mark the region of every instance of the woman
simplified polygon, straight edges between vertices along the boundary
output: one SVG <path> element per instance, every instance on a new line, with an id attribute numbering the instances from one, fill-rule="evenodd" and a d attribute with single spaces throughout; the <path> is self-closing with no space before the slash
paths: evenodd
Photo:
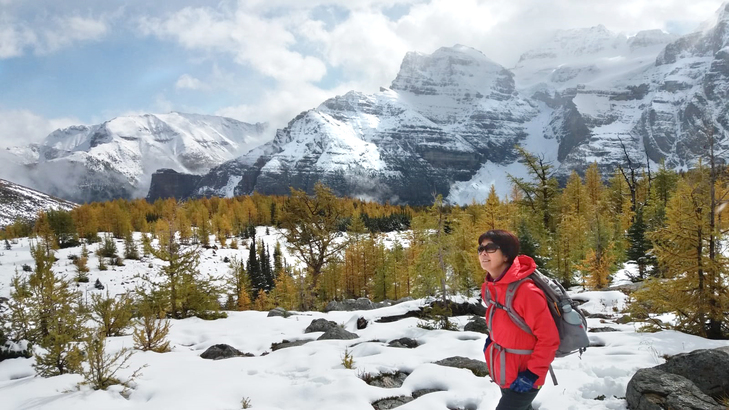
<path id="1" fill-rule="evenodd" d="M 506 294 L 508 285 L 531 274 L 536 268 L 535 262 L 530 257 L 518 254 L 520 246 L 515 234 L 502 230 L 490 230 L 479 237 L 478 255 L 481 266 L 487 273 L 482 289 L 482 296 L 486 302 L 490 298 L 494 303 L 487 304 L 486 319 L 490 333 L 484 346 L 484 353 L 492 380 L 500 386 L 502 396 L 495 410 L 532 410 L 531 404 L 545 381 L 546 375 L 560 342 L 558 331 L 547 305 L 546 299 L 542 291 L 529 280 L 523 282 L 517 289 L 513 299 L 513 309 L 526 323 L 532 334 L 526 332 L 513 323 L 506 311 L 502 308 L 506 303 Z"/>

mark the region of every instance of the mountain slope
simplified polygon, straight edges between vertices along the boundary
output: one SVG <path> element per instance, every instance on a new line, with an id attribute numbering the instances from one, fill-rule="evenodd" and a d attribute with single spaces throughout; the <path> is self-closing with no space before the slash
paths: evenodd
<path id="1" fill-rule="evenodd" d="M 75 207 L 76 204 L 50 196 L 32 189 L 13 183 L 0 178 L 0 226 L 5 226 L 11 224 L 18 218 L 27 220 L 35 218 L 38 212 L 49 210 L 69 210 Z"/>

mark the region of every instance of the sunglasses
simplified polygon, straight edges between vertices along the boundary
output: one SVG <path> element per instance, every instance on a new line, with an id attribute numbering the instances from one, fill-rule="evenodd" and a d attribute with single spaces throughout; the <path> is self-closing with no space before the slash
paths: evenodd
<path id="1" fill-rule="evenodd" d="M 480 254 L 485 251 L 487 253 L 493 253 L 501 248 L 500 247 L 500 246 L 492 242 L 485 245 L 481 245 L 477 247 L 478 254 Z"/>

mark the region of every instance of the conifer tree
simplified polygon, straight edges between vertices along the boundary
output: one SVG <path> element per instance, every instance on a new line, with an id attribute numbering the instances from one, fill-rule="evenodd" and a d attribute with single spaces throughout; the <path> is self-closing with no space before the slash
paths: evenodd
<path id="1" fill-rule="evenodd" d="M 285 207 L 279 218 L 280 224 L 283 229 L 282 233 L 291 252 L 297 255 L 306 266 L 309 279 L 309 292 L 314 293 L 324 265 L 337 256 L 347 245 L 347 241 L 341 240 L 343 234 L 337 229 L 345 215 L 337 199 L 329 188 L 318 182 L 314 187 L 314 196 L 310 197 L 304 192 L 292 188 L 291 195 L 287 200 Z"/>
<path id="2" fill-rule="evenodd" d="M 711 180 L 709 171 L 701 165 L 697 170 L 691 171 L 686 178 L 679 180 L 675 192 L 668 201 L 666 209 L 666 226 L 650 233 L 649 237 L 653 243 L 656 256 L 667 280 L 651 279 L 647 280 L 644 289 L 634 293 L 635 302 L 631 309 L 636 310 L 643 306 L 650 306 L 653 313 L 670 312 L 676 314 L 676 330 L 711 338 L 723 338 L 725 333 L 720 329 L 727 327 L 727 319 L 721 307 L 727 305 L 726 268 L 729 262 L 722 252 L 710 253 L 711 237 L 717 238 L 717 227 L 711 227 L 709 214 L 713 214 L 710 191 Z"/>
<path id="3" fill-rule="evenodd" d="M 134 240 L 131 231 L 125 235 L 124 250 L 124 259 L 139 260 L 140 258 L 139 252 L 136 244 Z"/>
<path id="4" fill-rule="evenodd" d="M 92 294 L 90 307 L 91 317 L 99 326 L 99 333 L 105 337 L 118 336 L 123 335 L 126 329 L 131 326 L 133 306 L 134 300 L 126 293 L 122 294 L 117 298 L 110 295 L 107 291 L 105 296 L 98 294 Z"/>
<path id="5" fill-rule="evenodd" d="M 643 206 L 639 206 L 636 212 L 633 223 L 628 230 L 628 240 L 630 244 L 626 256 L 628 261 L 632 261 L 636 263 L 638 267 L 638 276 L 630 279 L 634 281 L 643 281 L 646 277 L 648 268 L 655 263 L 655 258 L 648 253 L 652 249 L 652 245 L 646 236 L 647 226 L 644 220 L 644 213 Z"/>
<path id="6" fill-rule="evenodd" d="M 9 307 L 16 311 L 15 318 L 29 321 L 18 325 L 25 330 L 24 337 L 41 348 L 35 355 L 36 361 L 34 367 L 39 375 L 46 377 L 79 371 L 82 355 L 80 350 L 75 342 L 80 339 L 85 330 L 83 326 L 84 316 L 79 310 L 77 293 L 72 288 L 70 283 L 55 275 L 52 269 L 54 258 L 53 254 L 43 243 L 37 243 L 31 246 L 31 252 L 36 264 L 34 272 L 29 276 L 27 286 L 13 293 L 14 303 Z M 22 314 L 17 310 L 26 310 Z"/>
<path id="7" fill-rule="evenodd" d="M 255 300 L 254 305 L 254 309 L 260 311 L 266 311 L 271 309 L 272 307 L 267 294 L 262 288 L 258 293 Z"/>
<path id="8" fill-rule="evenodd" d="M 246 310 L 250 308 L 251 302 L 250 296 L 252 291 L 249 275 L 245 269 L 243 262 L 234 257 L 230 263 L 229 267 L 230 269 L 227 281 L 227 285 L 235 304 L 239 310 Z"/>
<path id="9" fill-rule="evenodd" d="M 118 371 L 128 368 L 127 364 L 133 353 L 129 348 L 123 348 L 113 354 L 107 354 L 105 349 L 106 343 L 106 337 L 102 334 L 95 334 L 87 337 L 84 343 L 84 350 L 88 367 L 81 372 L 84 377 L 84 384 L 88 385 L 95 390 L 104 390 L 114 385 L 121 384 L 127 387 L 132 380 L 138 375 L 139 369 L 126 381 L 121 381 L 117 376 Z"/>
<path id="10" fill-rule="evenodd" d="M 62 248 L 77 246 L 79 243 L 77 231 L 71 214 L 69 211 L 59 210 L 48 210 L 46 213 L 47 220 L 50 227 L 53 231 L 59 247 Z"/>
<path id="11" fill-rule="evenodd" d="M 259 290 L 266 288 L 265 280 L 259 261 L 258 253 L 256 250 L 256 241 L 254 236 L 250 242 L 249 251 L 249 255 L 246 266 L 246 269 L 250 278 L 252 294 L 257 295 Z"/>
<path id="12" fill-rule="evenodd" d="M 173 229 L 174 223 L 168 224 L 170 231 L 165 235 L 169 238 L 165 247 L 151 248 L 152 255 L 167 263 L 161 270 L 162 282 L 158 283 L 147 278 L 164 296 L 168 314 L 175 318 L 183 318 L 193 316 L 205 318 L 215 316 L 220 307 L 217 298 L 219 292 L 209 279 L 203 278 L 198 269 L 199 261 L 199 249 L 196 247 L 184 250 L 176 239 Z"/>
<path id="13" fill-rule="evenodd" d="M 299 302 L 297 298 L 297 289 L 296 284 L 290 273 L 283 270 L 276 276 L 274 288 L 270 296 L 276 306 L 280 306 L 288 310 L 292 310 L 299 306 Z"/>
<path id="14" fill-rule="evenodd" d="M 159 353 L 164 353 L 170 351 L 169 341 L 167 339 L 171 324 L 169 320 L 164 318 L 163 312 L 161 312 L 151 304 L 147 303 L 141 303 L 139 311 L 140 318 L 136 320 L 133 338 L 135 344 L 135 348 L 145 351 L 153 351 Z"/>

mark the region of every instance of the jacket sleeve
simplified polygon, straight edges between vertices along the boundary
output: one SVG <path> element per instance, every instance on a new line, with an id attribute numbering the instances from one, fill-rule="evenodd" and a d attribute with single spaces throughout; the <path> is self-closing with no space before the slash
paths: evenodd
<path id="1" fill-rule="evenodd" d="M 523 318 L 537 340 L 532 353 L 527 364 L 527 368 L 541 378 L 546 376 L 550 365 L 553 360 L 560 343 L 559 334 L 556 325 L 548 307 L 546 299 L 542 291 L 529 281 L 520 286 L 514 299 L 513 306 L 514 310 Z"/>

